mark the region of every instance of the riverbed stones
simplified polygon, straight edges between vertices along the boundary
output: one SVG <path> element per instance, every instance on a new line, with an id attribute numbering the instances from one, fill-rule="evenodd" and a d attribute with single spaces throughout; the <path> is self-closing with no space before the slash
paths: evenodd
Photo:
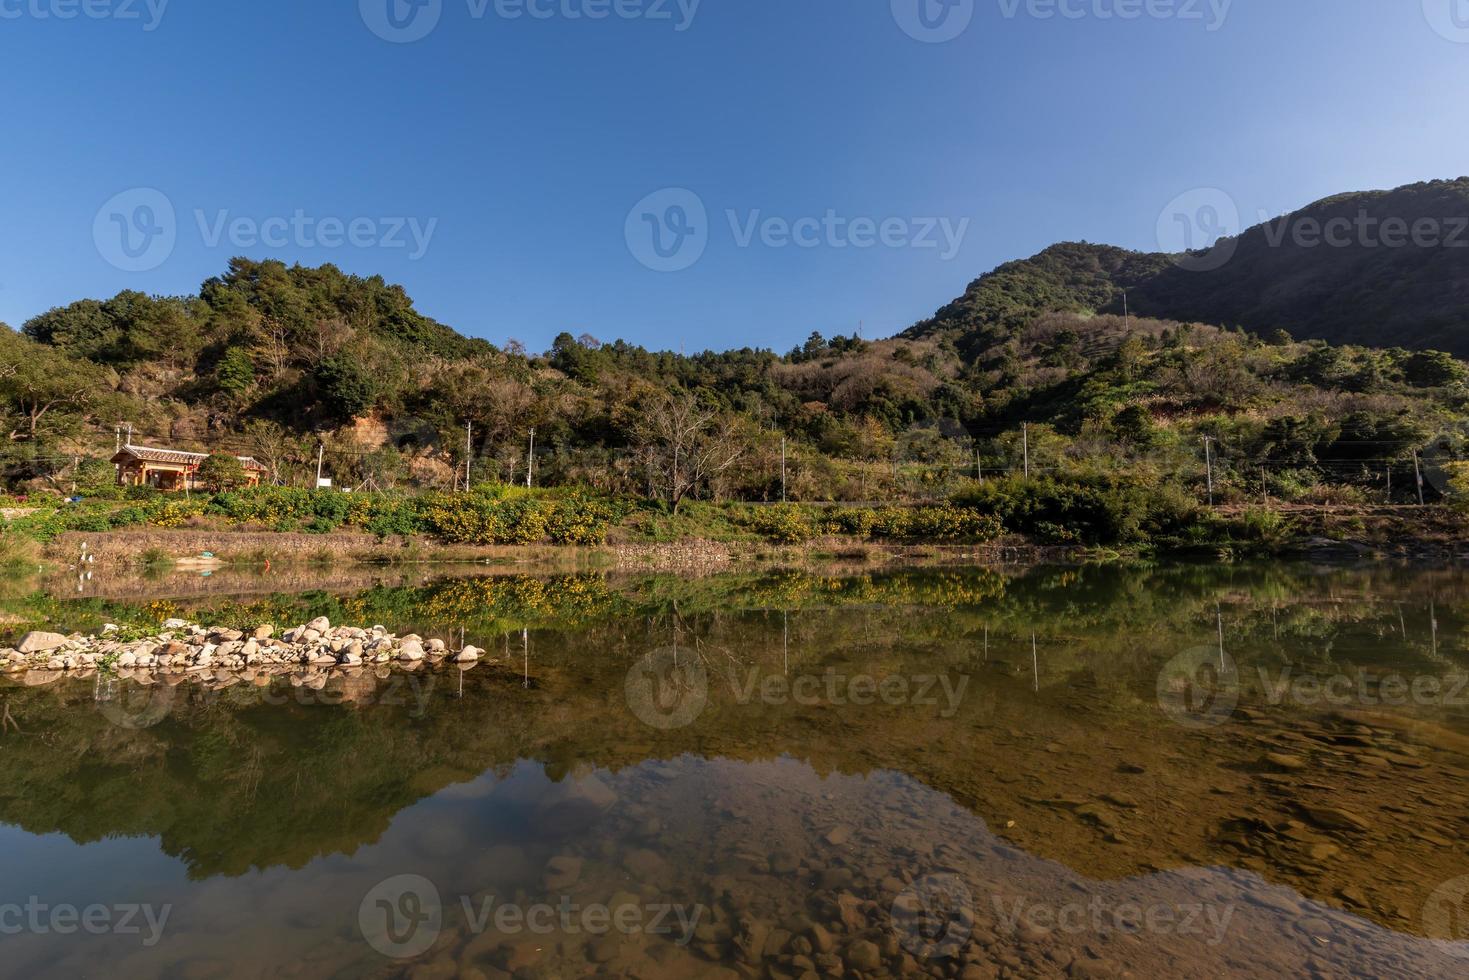
<path id="1" fill-rule="evenodd" d="M 852 829 L 844 825 L 838 825 L 828 832 L 825 837 L 826 842 L 835 847 L 839 847 L 845 845 L 852 838 Z"/>
<path id="2" fill-rule="evenodd" d="M 60 634 L 41 631 L 32 631 L 23 637 L 17 647 L 18 651 L 23 654 L 30 654 L 46 652 L 57 649 L 67 644 L 68 638 Z"/>
<path id="3" fill-rule="evenodd" d="M 857 940 L 847 947 L 844 956 L 845 961 L 849 968 L 862 972 L 874 972 L 880 969 L 882 965 L 882 955 L 876 944 L 868 940 Z"/>
<path id="4" fill-rule="evenodd" d="M 1309 821 L 1322 829 L 1342 831 L 1367 831 L 1372 827 L 1363 817 L 1341 808 L 1302 805 L 1300 809 Z"/>
<path id="5" fill-rule="evenodd" d="M 173 685 L 186 680 L 220 688 L 242 679 L 252 682 L 293 671 L 292 684 L 320 689 L 331 672 L 344 672 L 349 676 L 374 663 L 381 679 L 389 675 L 389 663 L 398 661 L 398 669 L 411 671 L 438 664 L 447 658 L 467 670 L 489 655 L 472 645 L 450 655 L 443 640 L 425 641 L 415 633 L 399 638 L 382 628 L 330 627 L 324 616 L 288 630 L 276 639 L 274 627 L 207 627 L 172 619 L 173 627 L 140 641 L 117 640 L 118 630 L 91 636 L 33 632 L 21 644 L 31 650 L 0 648 L 0 668 L 17 675 L 45 670 L 55 679 L 68 674 L 77 678 L 99 669 L 144 683 L 160 681 Z M 594 778 L 589 792 L 593 795 L 603 788 Z"/>
<path id="6" fill-rule="evenodd" d="M 559 893 L 573 886 L 580 878 L 584 862 L 582 858 L 572 855 L 558 855 L 551 858 L 546 865 L 544 879 L 547 890 L 553 893 Z"/>
<path id="7" fill-rule="evenodd" d="M 1296 755 L 1278 752 L 1267 752 L 1263 758 L 1266 763 L 1278 769 L 1286 771 L 1298 771 L 1306 768 L 1307 764 L 1305 759 Z"/>

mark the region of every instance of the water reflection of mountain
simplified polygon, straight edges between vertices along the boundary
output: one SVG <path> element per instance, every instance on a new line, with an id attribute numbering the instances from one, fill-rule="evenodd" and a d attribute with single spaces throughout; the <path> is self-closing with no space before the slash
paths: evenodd
<path id="1" fill-rule="evenodd" d="M 1172 724 L 1156 707 L 1158 666 L 1180 649 L 1209 639 L 1227 615 L 1226 643 L 1241 665 L 1379 663 L 1440 666 L 1457 662 L 1462 583 L 1458 577 L 1375 573 L 1122 572 L 1085 569 L 1006 578 L 987 573 L 868 577 L 860 580 L 781 576 L 685 583 L 663 579 L 611 583 L 595 577 L 467 582 L 274 602 L 402 613 L 397 622 L 460 625 L 502 658 L 470 672 L 336 678 L 324 689 L 238 685 L 216 692 L 191 684 L 141 691 L 95 678 L 28 689 L 7 687 L 3 696 L 21 730 L 0 738 L 0 819 L 34 833 L 61 832 L 80 842 L 119 836 L 153 836 L 197 878 L 279 866 L 298 868 L 320 856 L 353 853 L 380 838 L 397 814 L 444 789 L 535 759 L 554 780 L 587 767 L 613 772 L 683 756 L 751 762 L 799 758 L 819 774 L 903 773 L 957 802 L 1019 847 L 1100 880 L 1205 864 L 1237 867 L 1411 933 L 1433 884 L 1469 870 L 1456 841 L 1466 811 L 1462 713 L 1440 706 L 1369 713 L 1273 706 L 1246 689 L 1246 715 L 1224 728 L 1196 731 Z M 687 727 L 664 730 L 646 725 L 628 706 L 627 674 L 647 653 L 675 645 L 706 670 L 708 702 Z M 952 710 L 937 687 L 935 703 L 795 703 L 788 678 L 840 676 L 970 679 Z M 1301 816 L 1327 807 L 1345 809 L 1365 820 L 1366 829 L 1322 830 Z M 1263 753 L 1285 748 L 1311 760 L 1308 770 L 1282 773 L 1260 763 Z M 1367 764 L 1355 740 L 1393 745 L 1405 763 Z M 533 621 L 541 609 L 565 628 L 485 636 L 487 630 Z M 1337 848 L 1328 861 L 1310 856 L 1324 842 Z"/>

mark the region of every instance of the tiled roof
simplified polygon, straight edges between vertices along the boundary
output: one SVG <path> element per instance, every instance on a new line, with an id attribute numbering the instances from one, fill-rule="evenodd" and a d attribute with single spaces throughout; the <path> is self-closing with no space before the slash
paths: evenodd
<path id="1" fill-rule="evenodd" d="M 121 453 L 130 455 L 142 461 L 194 466 L 207 459 L 208 454 L 129 445 L 122 448 Z M 248 468 L 254 468 L 264 471 L 265 467 L 250 456 L 236 457 Z"/>

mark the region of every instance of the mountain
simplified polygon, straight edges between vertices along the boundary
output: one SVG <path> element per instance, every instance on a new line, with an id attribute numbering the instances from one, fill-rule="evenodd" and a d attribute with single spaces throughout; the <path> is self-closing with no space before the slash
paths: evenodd
<path id="1" fill-rule="evenodd" d="M 1321 339 L 1332 343 L 1442 350 L 1469 357 L 1469 176 L 1455 180 L 1420 183 L 1395 189 L 1335 195 L 1221 241 L 1206 252 L 1177 255 L 1135 252 L 1102 244 L 1062 243 L 1026 260 L 1008 263 L 974 281 L 963 295 L 902 335 L 910 339 L 946 337 L 972 358 L 1014 336 L 1017 330 L 1044 312 L 1123 313 L 1123 290 L 1133 314 L 1168 320 L 1239 326 L 1263 336 L 1282 329 L 1298 340 Z"/>
<path id="2" fill-rule="evenodd" d="M 479 478 L 523 482 L 534 431 L 535 475 L 543 486 L 590 485 L 616 493 L 673 496 L 674 479 L 724 461 L 694 480 L 694 493 L 717 500 L 933 500 L 976 473 L 1025 472 L 1172 486 L 1178 501 L 1209 485 L 1234 500 L 1401 502 L 1414 497 L 1415 459 L 1443 462 L 1469 457 L 1469 366 L 1437 348 L 1468 354 L 1469 250 L 1456 247 L 1458 215 L 1469 227 L 1469 179 L 1328 199 L 1197 255 L 1163 255 L 1083 243 L 1062 244 L 982 276 L 960 297 L 896 340 L 812 336 L 786 355 L 751 349 L 683 355 L 563 333 L 545 353 L 466 337 L 417 310 L 406 291 L 379 278 L 240 258 L 189 296 L 161 297 L 129 292 L 52 309 L 0 337 L 0 486 L 97 494 L 115 482 L 110 457 L 123 424 L 139 444 L 253 455 L 289 485 L 310 485 L 323 451 L 334 479 L 351 486 L 453 487 L 466 469 Z M 1442 233 L 1446 241 L 1390 247 L 1362 231 L 1392 221 Z M 1355 235 L 1350 245 L 1307 242 L 1335 220 Z"/>

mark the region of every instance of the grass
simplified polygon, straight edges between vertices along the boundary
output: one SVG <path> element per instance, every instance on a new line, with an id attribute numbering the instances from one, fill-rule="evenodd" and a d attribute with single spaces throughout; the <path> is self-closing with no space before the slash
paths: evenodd
<path id="1" fill-rule="evenodd" d="M 175 562 L 171 555 L 164 548 L 153 546 L 142 551 L 138 556 L 138 563 L 148 568 L 161 568 L 173 565 Z"/>
<path id="2" fill-rule="evenodd" d="M 0 529 L 0 567 L 11 569 L 37 565 L 40 560 L 40 548 L 37 542 L 33 539 L 10 529 Z"/>

